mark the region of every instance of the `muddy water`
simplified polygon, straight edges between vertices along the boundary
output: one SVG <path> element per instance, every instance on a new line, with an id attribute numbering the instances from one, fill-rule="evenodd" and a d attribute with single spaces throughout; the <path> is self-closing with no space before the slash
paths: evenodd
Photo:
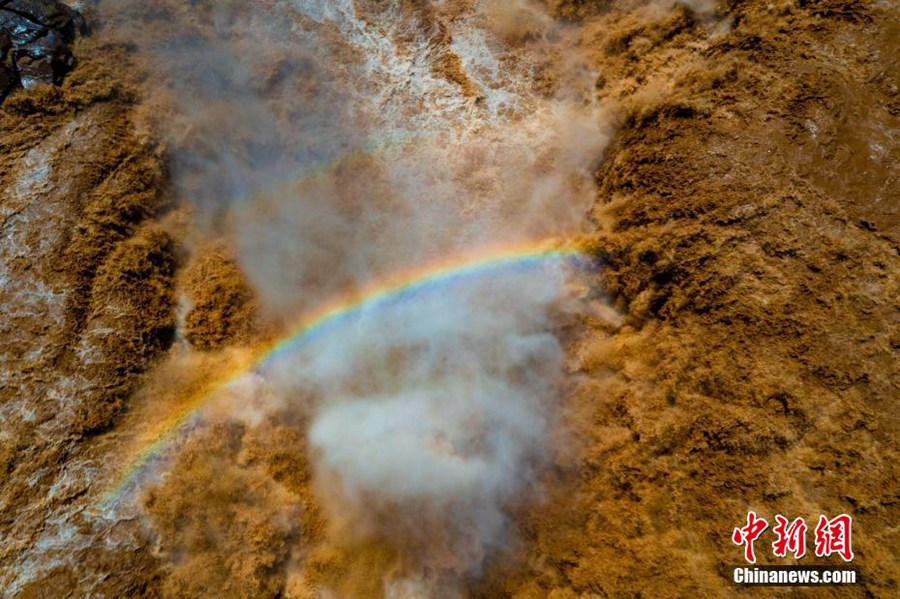
<path id="1" fill-rule="evenodd" d="M 0 390 L 0 585 L 7 596 L 61 595 L 70 590 L 107 596 L 314 596 L 326 588 L 338 596 L 449 596 L 726 595 L 734 591 L 724 571 L 741 557 L 729 537 L 751 508 L 765 517 L 853 514 L 856 563 L 865 581 L 848 594 L 886 596 L 896 592 L 896 412 L 897 217 L 897 14 L 890 2 L 815 2 L 673 3 L 548 2 L 550 12 L 505 12 L 498 2 L 482 16 L 467 2 L 347 3 L 197 4 L 192 12 L 176 3 L 105 14 L 109 27 L 77 47 L 80 65 L 61 89 L 34 88 L 11 97 L 0 112 L 3 231 L 4 298 L 17 320 L 2 332 L 4 385 Z M 590 233 L 605 269 L 574 292 L 583 304 L 563 307 L 555 331 L 565 343 L 566 384 L 534 501 L 506 500 L 503 546 L 453 545 L 448 529 L 380 526 L 393 513 L 380 506 L 360 537 L 348 498 L 330 494 L 306 435 L 308 413 L 218 411 L 188 428 L 121 503 L 97 503 L 124 468 L 199 388 L 230 374 L 246 352 L 280 338 L 292 315 L 366 274 L 387 272 L 454 248 L 478 246 L 500 229 L 516 240 L 563 232 Z M 367 214 L 360 196 L 379 198 L 390 214 L 362 232 L 338 216 Z M 318 255 L 279 242 L 299 230 L 328 250 Z M 432 571 L 465 571 L 451 580 L 424 576 L 404 546 L 414 546 Z M 449 207 L 431 221 L 408 218 L 420 205 Z M 324 221 L 303 191 L 340 207 Z M 138 40 L 142 53 L 107 44 L 122 34 Z M 610 146 L 602 117 L 608 113 L 619 126 Z M 251 376 L 252 405 L 269 405 Z M 432 446 L 453 456 L 454 439 L 440 438 Z M 344 173 L 343 185 L 326 184 L 322 171 Z M 294 266 L 316 257 L 323 262 L 301 273 Z M 460 554 L 479 568 L 459 570 Z M 247 214 L 265 217 L 242 229 Z M 397 247 L 398 230 L 414 240 Z M 761 563 L 783 563 L 762 551 Z"/>
<path id="2" fill-rule="evenodd" d="M 896 186 L 900 125 L 896 102 L 884 103 L 880 101 L 883 96 L 896 97 L 897 66 L 900 61 L 897 45 L 891 42 L 900 32 L 896 23 L 887 23 L 877 31 L 856 32 L 850 31 L 838 35 L 835 43 L 840 48 L 856 48 L 869 46 L 864 36 L 875 35 L 877 41 L 862 70 L 850 76 L 837 70 L 828 74 L 833 93 L 811 112 L 804 123 L 810 138 L 800 142 L 797 147 L 807 157 L 808 164 L 800 156 L 798 161 L 806 174 L 832 197 L 840 199 L 862 226 L 896 240 L 900 230 Z M 839 64 L 844 59 L 839 52 L 829 53 L 820 57 L 825 64 Z M 869 85 L 860 84 L 863 78 L 868 80 Z"/>

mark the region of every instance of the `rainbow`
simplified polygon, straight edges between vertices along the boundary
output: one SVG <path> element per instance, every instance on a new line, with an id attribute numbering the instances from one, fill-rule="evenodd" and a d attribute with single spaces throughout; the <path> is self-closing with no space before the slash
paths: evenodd
<path id="1" fill-rule="evenodd" d="M 280 341 L 240 358 L 231 370 L 232 374 L 224 380 L 216 381 L 198 390 L 148 436 L 150 440 L 130 461 L 127 468 L 104 495 L 101 506 L 107 508 L 117 504 L 125 494 L 139 488 L 141 475 L 147 472 L 155 461 L 161 459 L 174 437 L 198 419 L 202 409 L 216 394 L 247 374 L 284 355 L 288 354 L 309 341 L 338 327 L 362 311 L 382 308 L 411 299 L 416 295 L 434 288 L 510 270 L 523 271 L 555 263 L 572 263 L 583 266 L 590 263 L 585 251 L 574 244 L 567 244 L 554 241 L 545 241 L 510 247 L 496 248 L 473 255 L 465 255 L 400 274 L 376 285 L 339 296 L 303 318 L 298 326 Z"/>

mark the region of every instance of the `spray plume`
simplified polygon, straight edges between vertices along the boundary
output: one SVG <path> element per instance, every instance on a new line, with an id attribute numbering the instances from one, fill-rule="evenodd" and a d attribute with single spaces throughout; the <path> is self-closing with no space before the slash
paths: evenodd
<path id="1" fill-rule="evenodd" d="M 516 272 L 520 273 L 530 270 L 540 270 L 543 276 L 554 275 L 552 268 L 564 266 L 589 266 L 591 262 L 588 256 L 576 247 L 555 246 L 549 241 L 532 246 L 497 250 L 486 256 L 453 260 L 398 277 L 391 281 L 335 300 L 301 319 L 302 324 L 281 341 L 248 354 L 241 355 L 230 368 L 234 373 L 194 393 L 190 399 L 181 402 L 177 410 L 157 425 L 122 476 L 107 493 L 104 502 L 107 506 L 119 502 L 127 492 L 138 490 L 141 476 L 155 460 L 165 455 L 167 443 L 179 432 L 200 416 L 208 402 L 215 400 L 217 392 L 241 383 L 244 378 L 254 373 L 278 367 L 277 363 L 295 360 L 302 347 L 315 343 L 316 339 L 352 324 L 365 313 L 384 313 L 435 292 L 445 292 L 460 284 L 471 285 L 476 278 L 504 277 Z"/>
<path id="2" fill-rule="evenodd" d="M 563 349 L 555 334 L 558 315 L 578 311 L 567 281 L 582 252 L 565 241 L 585 232 L 584 214 L 592 196 L 591 170 L 607 140 L 606 121 L 582 92 L 591 79 L 577 62 L 576 33 L 553 23 L 537 6 L 524 1 L 505 8 L 498 2 L 255 2 L 252 9 L 236 2 L 100 3 L 109 35 L 127 37 L 141 49 L 148 74 L 147 122 L 167 140 L 178 195 L 195 206 L 204 232 L 230 239 L 267 315 L 277 322 L 300 322 L 280 335 L 284 341 L 247 352 L 226 376 L 179 402 L 179 408 L 141 435 L 148 443 L 129 461 L 103 501 L 107 513 L 147 479 L 163 485 L 170 441 L 215 418 L 239 420 L 250 426 L 291 414 L 306 426 L 318 496 L 328 514 L 334 543 L 376 539 L 394 548 L 395 562 L 378 573 L 385 596 L 454 595 L 465 578 L 477 575 L 488 555 L 507 544 L 508 507 L 535 495 L 539 470 L 546 464 L 562 374 Z M 536 81 L 550 62 L 559 74 L 555 81 Z"/>

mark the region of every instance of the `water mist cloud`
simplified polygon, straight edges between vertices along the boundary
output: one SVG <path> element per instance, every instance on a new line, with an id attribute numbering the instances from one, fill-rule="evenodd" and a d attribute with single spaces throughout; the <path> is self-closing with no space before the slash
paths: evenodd
<path id="1" fill-rule="evenodd" d="M 576 92 L 549 93 L 534 86 L 533 73 L 547 59 L 547 44 L 569 50 L 566 34 L 532 3 L 379 3 L 347 2 L 215 3 L 101 3 L 112 31 L 137 40 L 150 72 L 149 105 L 168 107 L 151 118 L 169 142 L 179 194 L 219 224 L 215 233 L 229 237 L 266 313 L 287 324 L 339 294 L 459 255 L 485 255 L 498 248 L 581 234 L 593 191 L 591 170 L 607 141 L 606 123 L 597 109 Z M 499 269 L 488 276 L 452 281 L 374 310 L 362 310 L 338 328 L 265 365 L 256 375 L 265 380 L 267 405 L 231 415 L 255 427 L 262 413 L 293 412 L 306 423 L 319 494 L 340 536 L 381 538 L 402 552 L 404 565 L 385 575 L 386 592 L 402 596 L 420 588 L 452 590 L 455 580 L 477 573 L 486 555 L 506 542 L 506 508 L 533 493 L 537 474 L 547 459 L 548 430 L 554 426 L 564 350 L 554 333 L 560 305 L 570 301 L 566 264 L 550 261 L 529 269 Z M 515 58 L 504 50 L 508 42 L 520 46 Z"/>

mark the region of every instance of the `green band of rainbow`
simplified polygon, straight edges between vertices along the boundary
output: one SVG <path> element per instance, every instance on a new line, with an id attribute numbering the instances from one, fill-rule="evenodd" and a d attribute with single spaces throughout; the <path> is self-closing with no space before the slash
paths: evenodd
<path id="1" fill-rule="evenodd" d="M 116 504 L 125 493 L 140 486 L 139 478 L 155 460 L 161 457 L 174 436 L 197 418 L 205 404 L 220 391 L 248 373 L 316 338 L 333 330 L 363 310 L 377 309 L 405 301 L 429 289 L 510 270 L 526 270 L 557 263 L 590 264 L 584 251 L 574 246 L 545 241 L 518 246 L 496 249 L 433 264 L 428 267 L 407 272 L 384 283 L 336 298 L 301 320 L 301 324 L 279 342 L 263 348 L 240 361 L 229 376 L 203 388 L 182 404 L 176 412 L 157 426 L 150 436 L 153 440 L 131 459 L 127 468 L 103 497 L 102 506 L 107 507 Z"/>

